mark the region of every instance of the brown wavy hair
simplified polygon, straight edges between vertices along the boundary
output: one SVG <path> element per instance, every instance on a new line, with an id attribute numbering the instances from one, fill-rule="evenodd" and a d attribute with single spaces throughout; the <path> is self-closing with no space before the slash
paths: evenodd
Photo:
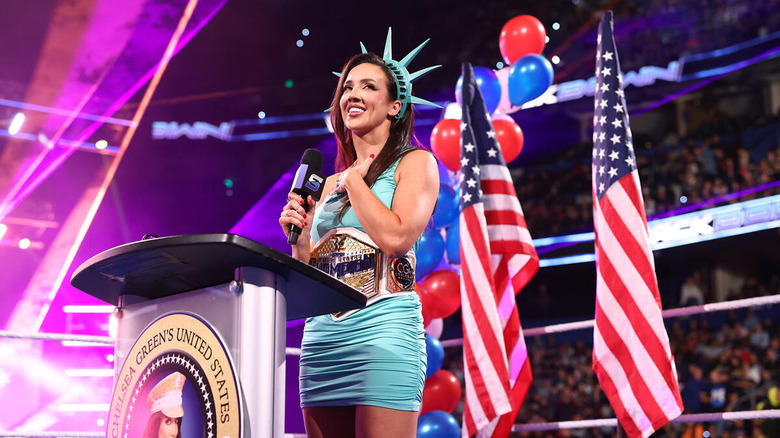
<path id="1" fill-rule="evenodd" d="M 157 438 L 160 425 L 165 418 L 170 418 L 161 412 L 159 411 L 152 414 L 147 421 L 146 427 L 142 436 L 144 438 Z M 182 434 L 181 430 L 182 418 L 172 418 L 177 422 L 178 426 L 178 432 L 176 438 L 181 438 Z"/>
<path id="2" fill-rule="evenodd" d="M 346 78 L 352 69 L 361 64 L 371 64 L 381 67 L 385 75 L 388 86 L 391 102 L 398 99 L 397 85 L 394 76 L 380 56 L 373 53 L 365 53 L 354 56 L 347 61 L 342 70 L 340 78 L 332 100 L 330 119 L 337 142 L 337 154 L 335 164 L 335 172 L 342 172 L 351 166 L 357 158 L 350 130 L 346 128 L 343 120 L 340 103 Z M 393 118 L 391 123 L 390 134 L 385 144 L 370 166 L 363 180 L 370 188 L 385 170 L 407 152 L 416 149 L 424 149 L 413 133 L 414 116 L 412 107 L 408 106 L 402 118 Z M 342 206 L 339 211 L 339 221 L 351 204 L 347 195 Z"/>

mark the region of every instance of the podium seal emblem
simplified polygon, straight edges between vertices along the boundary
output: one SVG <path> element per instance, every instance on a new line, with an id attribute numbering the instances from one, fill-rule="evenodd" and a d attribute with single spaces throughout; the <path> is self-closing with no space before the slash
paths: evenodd
<path id="1" fill-rule="evenodd" d="M 179 436 L 196 437 L 223 437 L 240 438 L 243 424 L 242 413 L 243 403 L 239 389 L 236 370 L 227 347 L 213 327 L 196 315 L 188 313 L 171 313 L 162 316 L 150 324 L 140 335 L 126 357 L 116 380 L 107 423 L 106 438 L 125 438 L 143 436 L 156 436 L 164 430 L 169 433 L 172 428 L 178 428 Z"/>

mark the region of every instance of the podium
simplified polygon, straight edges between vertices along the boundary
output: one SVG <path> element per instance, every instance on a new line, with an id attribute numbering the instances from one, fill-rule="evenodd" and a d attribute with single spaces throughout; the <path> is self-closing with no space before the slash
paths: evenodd
<path id="1" fill-rule="evenodd" d="M 107 423 L 107 438 L 137 436 L 151 423 L 151 389 L 165 378 L 177 373 L 185 377 L 180 393 L 184 414 L 181 420 L 182 435 L 220 438 L 284 437 L 284 418 L 286 321 L 366 306 L 366 298 L 355 289 L 306 264 L 249 239 L 234 234 L 200 234 L 149 239 L 115 247 L 92 257 L 76 270 L 71 280 L 73 286 L 116 307 L 114 315 L 118 322 L 115 349 L 115 387 Z"/>

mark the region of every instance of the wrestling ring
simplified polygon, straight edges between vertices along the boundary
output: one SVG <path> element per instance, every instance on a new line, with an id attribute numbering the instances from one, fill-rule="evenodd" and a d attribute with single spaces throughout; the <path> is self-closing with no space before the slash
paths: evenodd
<path id="1" fill-rule="evenodd" d="M 749 298 L 709 304 L 671 309 L 663 311 L 663 318 L 678 318 L 733 310 L 775 305 L 780 303 L 780 294 L 770 296 Z M 694 414 L 684 414 L 669 422 L 674 424 L 750 420 L 780 419 L 780 409 L 722 412 Z M 619 431 L 617 418 L 603 418 L 584 420 L 515 424 L 512 432 L 527 432 L 550 431 L 570 429 L 615 428 Z M 50 333 L 20 333 L 0 330 L 0 338 L 43 341 L 67 341 L 106 345 L 114 345 L 114 339 L 110 337 L 58 334 Z M 104 437 L 105 433 L 69 431 L 63 432 L 39 431 L 0 431 L 0 437 L 38 438 L 89 438 Z M 582 321 L 551 325 L 524 330 L 525 338 L 579 330 L 592 329 L 594 320 L 584 320 Z M 463 339 L 450 339 L 441 341 L 443 348 L 461 347 L 463 343 Z M 286 352 L 287 356 L 300 356 L 300 348 L 287 347 Z M 285 438 L 305 438 L 304 434 L 285 433 Z M 108 400 L 106 400 L 106 410 L 108 410 Z"/>

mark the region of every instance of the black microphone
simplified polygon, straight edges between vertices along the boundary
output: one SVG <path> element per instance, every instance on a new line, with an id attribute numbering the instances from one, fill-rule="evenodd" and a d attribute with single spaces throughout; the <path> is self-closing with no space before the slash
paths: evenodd
<path id="1" fill-rule="evenodd" d="M 324 187 L 324 178 L 320 173 L 322 169 L 323 161 L 323 154 L 319 151 L 311 148 L 304 151 L 301 160 L 301 164 L 296 173 L 291 190 L 292 191 L 302 196 L 304 200 L 303 209 L 308 212 L 308 206 L 307 197 L 311 196 L 315 201 L 319 201 Z M 291 225 L 290 233 L 288 239 L 288 244 L 295 245 L 302 230 L 301 228 L 295 225 Z"/>

